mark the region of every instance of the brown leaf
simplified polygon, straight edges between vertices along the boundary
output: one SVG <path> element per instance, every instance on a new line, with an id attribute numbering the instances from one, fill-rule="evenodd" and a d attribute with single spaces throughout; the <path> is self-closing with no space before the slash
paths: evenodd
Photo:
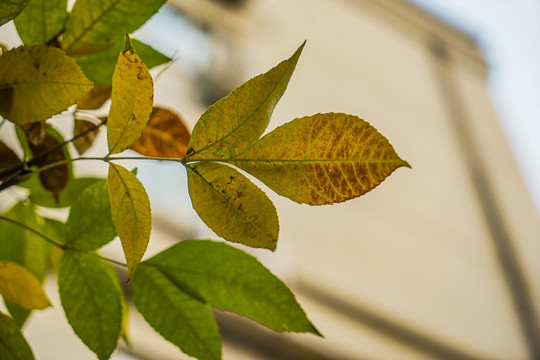
<path id="1" fill-rule="evenodd" d="M 44 141 L 46 134 L 47 129 L 51 126 L 44 121 L 39 121 L 41 122 L 36 122 L 27 124 L 22 126 L 25 133 L 29 142 L 33 145 L 40 145 Z"/>
<path id="2" fill-rule="evenodd" d="M 179 116 L 168 110 L 158 107 L 154 107 L 150 116 L 150 119 L 139 138 L 130 148 L 143 155 L 155 157 L 163 157 L 180 158 L 186 156 L 187 147 L 190 139 L 190 135 L 189 131 Z"/>
<path id="3" fill-rule="evenodd" d="M 49 153 L 50 149 L 58 147 L 61 143 L 56 137 L 48 133 L 47 133 L 42 143 L 38 145 L 35 145 L 30 142 L 28 143 L 33 154 L 34 158 L 38 159 L 35 164 L 40 168 L 66 159 L 65 153 L 61 147 L 56 150 Z M 61 192 L 67 184 L 69 177 L 69 169 L 67 163 L 62 163 L 43 171 L 39 173 L 40 180 L 44 188 L 50 191 L 54 196 L 56 201 L 59 202 L 59 196 Z"/>
<path id="4" fill-rule="evenodd" d="M 77 119 L 76 117 L 74 127 L 74 137 L 84 132 L 87 132 L 73 141 L 73 143 L 78 153 L 82 155 L 85 152 L 92 146 L 99 132 L 99 128 L 92 122 L 87 120 Z M 95 128 L 94 130 L 89 130 Z"/>
<path id="5" fill-rule="evenodd" d="M 0 142 L 0 169 L 7 169 L 18 165 L 22 163 L 22 162 L 16 154 L 6 145 L 1 141 Z"/>
<path id="6" fill-rule="evenodd" d="M 101 108 L 105 103 L 111 96 L 112 86 L 108 85 L 99 85 L 92 88 L 84 97 L 80 99 L 77 105 L 77 109 L 86 110 L 93 110 Z"/>

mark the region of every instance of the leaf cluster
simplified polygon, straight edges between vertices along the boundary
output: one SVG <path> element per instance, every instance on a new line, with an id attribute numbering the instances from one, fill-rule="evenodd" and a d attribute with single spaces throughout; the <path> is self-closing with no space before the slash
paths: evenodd
<path id="1" fill-rule="evenodd" d="M 32 310 L 44 309 L 51 304 L 41 285 L 50 269 L 56 274 L 62 306 L 74 333 L 101 359 L 108 359 L 126 332 L 127 302 L 112 262 L 98 253 L 103 246 L 118 238 L 122 246 L 134 305 L 155 330 L 186 353 L 200 359 L 221 359 L 221 339 L 212 308 L 235 312 L 274 330 L 319 334 L 285 284 L 245 251 L 222 242 L 207 240 L 184 240 L 143 261 L 151 234 L 151 206 L 145 189 L 135 174 L 114 161 L 123 159 L 173 161 L 186 169 L 192 206 L 201 218 L 221 239 L 251 247 L 276 250 L 280 225 L 275 207 L 264 191 L 239 170 L 257 178 L 271 190 L 298 203 L 313 205 L 331 204 L 357 198 L 376 187 L 397 168 L 409 165 L 396 154 L 389 141 L 367 122 L 354 115 L 338 113 L 317 114 L 293 120 L 263 136 L 274 109 L 286 89 L 304 46 L 266 73 L 254 77 L 207 109 L 190 132 L 179 115 L 153 104 L 154 84 L 148 69 L 171 60 L 149 46 L 126 35 L 141 26 L 162 6 L 165 0 L 77 0 L 69 13 L 66 0 L 11 0 L 0 6 L 0 24 L 13 20 L 24 45 L 0 55 L 0 116 L 13 123 L 24 157 L 0 141 L 0 191 L 17 185 L 28 190 L 28 196 L 0 216 L 0 291 L 10 315 L 0 314 L 0 359 L 33 359 L 32 352 L 20 330 Z M 104 161 L 110 166 L 107 178 L 76 177 L 71 164 L 76 161 Z M 106 124 L 108 151 L 103 157 L 83 157 Z M 69 215 L 64 223 L 41 215 L 40 208 L 67 208 Z M 65 113 L 73 124 L 73 132 L 68 139 L 57 129 L 58 113 Z M 136 151 L 141 156 L 117 156 L 127 150 Z M 105 107 L 106 117 L 96 114 Z"/>

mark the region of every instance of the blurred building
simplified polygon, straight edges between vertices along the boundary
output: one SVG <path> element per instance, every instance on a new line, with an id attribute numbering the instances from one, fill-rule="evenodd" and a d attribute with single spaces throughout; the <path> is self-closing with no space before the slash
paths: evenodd
<path id="1" fill-rule="evenodd" d="M 244 81 L 267 70 L 291 55 L 306 38 L 307 43 L 287 90 L 274 113 L 269 130 L 291 119 L 321 112 L 342 112 L 360 115 L 384 134 L 413 169 L 400 169 L 366 196 L 334 206 L 318 207 L 301 206 L 269 192 L 280 216 L 280 240 L 277 252 L 251 251 L 291 286 L 312 321 L 326 337 L 276 334 L 246 320 L 227 314 L 217 313 L 223 332 L 225 359 L 531 359 L 540 357 L 540 223 L 492 108 L 486 87 L 487 66 L 474 41 L 403 0 L 248 0 L 242 1 L 172 0 L 138 35 L 175 58 L 175 62 L 156 79 L 156 104 L 177 109 L 192 127 L 206 107 Z M 139 174 L 148 187 L 156 215 L 152 245 L 154 251 L 181 237 L 215 237 L 194 214 L 185 191 L 185 174 L 160 164 L 140 168 Z M 56 334 L 65 332 L 60 349 L 52 349 L 51 312 L 36 315 L 26 331 L 38 359 L 73 359 L 73 353 L 85 353 L 77 359 L 94 358 L 73 336 L 73 348 L 66 338 L 74 335 L 65 323 Z M 116 359 L 179 359 L 183 354 L 160 338 L 132 312 L 132 346 L 114 354 Z M 173 188 L 163 194 L 165 184 Z"/>

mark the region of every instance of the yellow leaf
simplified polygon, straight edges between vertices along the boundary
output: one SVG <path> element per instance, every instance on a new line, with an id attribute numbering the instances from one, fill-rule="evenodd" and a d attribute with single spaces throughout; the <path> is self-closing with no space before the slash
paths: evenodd
<path id="1" fill-rule="evenodd" d="M 50 301 L 44 291 L 39 281 L 25 268 L 15 263 L 6 261 L 0 261 L 0 294 L 9 300 L 18 305 L 27 309 L 43 309 L 51 305 Z"/>
<path id="2" fill-rule="evenodd" d="M 112 84 L 111 107 L 108 119 L 108 138 L 109 150 L 111 154 L 120 152 L 128 148 L 138 139 L 147 123 L 153 106 L 153 83 L 152 78 L 146 66 L 134 51 L 128 38 L 126 35 L 126 47 L 119 56 L 117 64 L 114 72 Z"/>
<path id="3" fill-rule="evenodd" d="M 105 103 L 111 97 L 112 87 L 109 85 L 97 85 L 92 88 L 86 95 L 81 98 L 77 104 L 77 109 L 86 110 L 93 110 L 101 108 Z"/>
<path id="4" fill-rule="evenodd" d="M 264 137 L 248 150 L 228 161 L 258 178 L 277 193 L 299 203 L 306 203 L 312 205 L 320 205 L 341 202 L 363 195 L 378 185 L 396 169 L 403 166 L 410 167 L 408 163 L 400 158 L 386 138 L 367 122 L 353 115 L 328 113 L 315 115 L 294 120 L 278 128 Z"/>
<path id="5" fill-rule="evenodd" d="M 136 176 L 121 166 L 111 163 L 108 176 L 108 183 L 112 214 L 116 229 L 121 241 L 128 267 L 128 276 L 130 279 L 146 250 L 149 240 L 151 229 L 151 213 L 149 200 L 143 185 L 137 180 Z"/>
<path id="6" fill-rule="evenodd" d="M 85 134 L 72 141 L 79 154 L 81 155 L 89 149 L 93 144 L 99 132 L 99 128 L 95 127 L 96 126 L 93 122 L 85 120 L 75 118 L 74 123 L 74 137 L 85 132 Z M 93 130 L 89 130 L 93 128 Z"/>
<path id="7" fill-rule="evenodd" d="M 76 102 L 92 88 L 92 83 L 84 75 L 73 59 L 66 55 L 59 49 L 42 45 L 23 46 L 7 52 L 0 57 L 0 115 L 19 125 L 45 120 L 65 110 Z"/>
<path id="8" fill-rule="evenodd" d="M 267 72 L 247 81 L 228 95 L 211 106 L 200 118 L 194 128 L 189 147 L 190 158 L 194 160 L 215 159 L 227 159 L 243 151 L 259 139 L 266 129 L 275 106 L 285 91 L 305 43 L 303 43 L 292 56 Z"/>
<path id="9" fill-rule="evenodd" d="M 168 110 L 158 107 L 154 107 L 150 116 L 150 119 L 139 138 L 131 147 L 134 150 L 143 155 L 154 157 L 160 157 L 181 158 L 185 156 L 190 138 L 190 133 L 179 116 Z"/>
<path id="10" fill-rule="evenodd" d="M 203 221 L 218 235 L 229 241 L 240 243 L 252 247 L 274 250 L 277 244 L 279 228 L 278 218 L 274 205 L 264 192 L 238 171 L 228 166 L 210 162 L 200 162 L 186 166 L 188 170 L 189 191 L 193 206 Z"/>

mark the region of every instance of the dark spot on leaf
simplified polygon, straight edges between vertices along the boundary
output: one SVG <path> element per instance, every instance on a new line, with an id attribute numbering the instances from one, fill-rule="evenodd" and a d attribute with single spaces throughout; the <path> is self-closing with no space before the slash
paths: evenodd
<path id="1" fill-rule="evenodd" d="M 11 110 L 12 105 L 13 101 L 13 87 L 6 87 L 8 88 L 1 89 L 0 92 L 0 113 L 3 115 L 9 114 Z"/>

